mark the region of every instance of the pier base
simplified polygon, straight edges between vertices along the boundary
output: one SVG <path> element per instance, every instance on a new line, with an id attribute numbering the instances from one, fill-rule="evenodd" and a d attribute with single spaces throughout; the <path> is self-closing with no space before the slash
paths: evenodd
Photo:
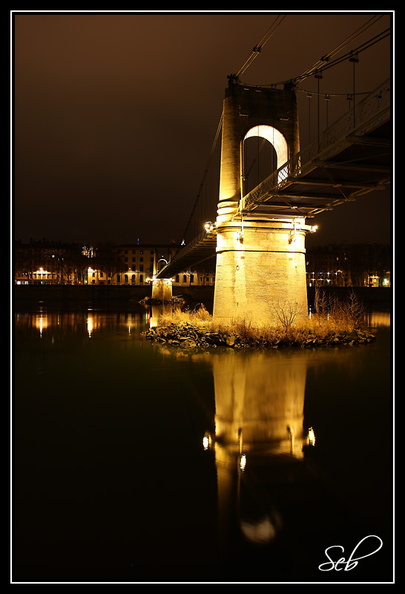
<path id="1" fill-rule="evenodd" d="M 152 282 L 152 300 L 163 303 L 171 301 L 173 296 L 172 293 L 172 279 L 154 279 Z"/>
<path id="2" fill-rule="evenodd" d="M 227 325 L 243 322 L 254 327 L 269 326 L 298 322 L 308 317 L 308 310 L 306 280 L 305 235 L 312 227 L 305 225 L 305 218 L 277 219 L 261 218 L 259 215 L 223 223 L 217 227 L 217 258 L 213 316 L 215 321 Z"/>

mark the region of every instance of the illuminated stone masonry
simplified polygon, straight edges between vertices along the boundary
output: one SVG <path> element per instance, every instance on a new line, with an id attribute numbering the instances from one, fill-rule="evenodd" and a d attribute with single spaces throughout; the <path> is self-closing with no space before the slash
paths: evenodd
<path id="1" fill-rule="evenodd" d="M 246 139 L 256 136 L 261 137 L 272 145 L 276 153 L 275 171 L 299 151 L 299 134 L 296 98 L 294 90 L 287 86 L 282 90 L 230 84 L 225 94 L 223 113 L 219 201 L 216 224 L 217 242 L 216 276 L 213 315 L 216 322 L 230 324 L 241 322 L 255 326 L 274 324 L 282 316 L 291 316 L 297 321 L 308 316 L 307 305 L 305 252 L 305 234 L 311 228 L 306 226 L 304 218 L 275 218 L 273 214 L 262 215 L 255 213 L 245 217 L 239 210 L 244 193 L 245 168 L 243 144 Z"/>
<path id="2" fill-rule="evenodd" d="M 218 229 L 217 242 L 217 261 L 214 306 L 214 320 L 223 323 L 233 323 L 244 322 L 256 327 L 276 323 L 286 316 L 292 317 L 297 321 L 308 317 L 307 300 L 305 254 L 305 235 L 310 229 L 305 223 L 305 219 L 285 220 L 260 220 L 250 217 L 238 223 L 234 222 L 222 226 Z"/>

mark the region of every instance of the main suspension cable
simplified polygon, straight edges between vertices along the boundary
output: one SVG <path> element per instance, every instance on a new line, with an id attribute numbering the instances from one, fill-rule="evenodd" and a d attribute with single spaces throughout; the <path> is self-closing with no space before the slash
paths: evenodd
<path id="1" fill-rule="evenodd" d="M 280 26 L 286 15 L 278 15 L 275 20 L 266 32 L 258 44 L 254 46 L 250 54 L 244 63 L 241 67 L 237 72 L 235 76 L 238 78 L 243 74 L 256 58 L 279 26 Z"/>
<path id="2" fill-rule="evenodd" d="M 380 19 L 384 15 L 375 15 L 364 24 L 355 31 L 348 37 L 332 50 L 325 55 L 320 58 L 313 66 L 305 71 L 301 76 L 309 75 L 323 66 L 335 55 L 338 53 L 346 46 L 357 37 Z"/>
<path id="3" fill-rule="evenodd" d="M 313 66 L 305 71 L 301 74 L 288 80 L 279 81 L 275 83 L 271 83 L 256 85 L 254 86 L 269 87 L 276 87 L 281 85 L 292 84 L 295 86 L 304 80 L 310 77 L 321 73 L 347 60 L 371 47 L 384 39 L 390 35 L 390 28 L 388 28 L 357 47 L 341 56 L 331 60 L 327 58 L 330 54 L 334 54 L 336 50 L 333 50 L 323 58 L 322 58 Z"/>
<path id="4" fill-rule="evenodd" d="M 203 175 L 196 198 L 193 205 L 186 227 L 183 234 L 183 238 L 185 238 L 192 221 L 193 216 L 201 195 L 202 191 L 208 172 L 211 161 L 215 151 L 222 128 L 223 116 L 222 112 L 217 126 L 217 127 L 214 139 L 211 148 L 205 169 Z"/>
<path id="5" fill-rule="evenodd" d="M 330 62 L 325 62 L 322 67 L 309 70 L 297 77 L 287 82 L 292 82 L 296 84 L 316 74 L 319 74 L 347 60 L 371 47 L 375 44 L 387 37 L 391 33 L 389 28 L 347 53 L 340 57 L 335 59 Z"/>

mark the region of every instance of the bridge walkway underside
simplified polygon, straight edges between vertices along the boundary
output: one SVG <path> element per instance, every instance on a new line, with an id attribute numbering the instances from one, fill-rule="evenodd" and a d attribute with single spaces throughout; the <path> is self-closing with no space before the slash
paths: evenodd
<path id="1" fill-rule="evenodd" d="M 338 205 L 373 191 L 386 189 L 391 179 L 392 160 L 391 151 L 391 125 L 388 122 L 367 136 L 348 136 L 339 142 L 335 150 L 328 149 L 320 153 L 302 166 L 296 160 L 292 172 L 281 182 L 275 183 L 274 175 L 266 179 L 243 199 L 243 214 L 259 210 L 275 216 L 295 216 L 312 217 L 324 211 L 332 209 Z"/>
<path id="2" fill-rule="evenodd" d="M 181 272 L 189 270 L 194 267 L 203 262 L 214 257 L 216 248 L 216 235 L 205 231 L 204 231 L 192 241 L 181 249 L 165 267 L 156 274 L 156 278 L 170 278 Z"/>

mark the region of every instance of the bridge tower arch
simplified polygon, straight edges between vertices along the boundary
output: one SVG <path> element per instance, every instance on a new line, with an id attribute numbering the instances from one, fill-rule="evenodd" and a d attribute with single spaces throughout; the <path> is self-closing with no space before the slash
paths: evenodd
<path id="1" fill-rule="evenodd" d="M 303 217 L 278 217 L 267 207 L 258 208 L 248 215 L 242 215 L 239 209 L 243 195 L 243 144 L 246 139 L 256 135 L 267 139 L 274 147 L 277 157 L 276 169 L 295 156 L 300 150 L 297 102 L 294 89 L 287 84 L 283 89 L 247 86 L 236 83 L 231 80 L 224 97 L 222 128 L 220 182 L 216 224 L 217 234 L 217 257 L 213 315 L 216 321 L 226 324 L 242 322 L 255 326 L 278 324 L 281 320 L 292 319 L 296 321 L 307 317 L 307 304 L 305 250 L 305 236 L 308 228 Z"/>
<path id="2" fill-rule="evenodd" d="M 267 125 L 257 125 L 251 128 L 246 134 L 243 140 L 242 157 L 242 175 L 241 194 L 245 193 L 246 188 L 245 184 L 247 175 L 247 164 L 245 160 L 245 154 L 244 145 L 248 139 L 261 138 L 271 145 L 274 150 L 275 155 L 275 159 L 271 159 L 271 162 L 265 164 L 268 168 L 267 175 L 278 169 L 281 166 L 288 160 L 288 147 L 287 142 L 283 134 L 278 129 L 266 124 Z M 259 155 L 257 154 L 257 161 L 259 161 Z M 259 179 L 258 178 L 257 183 L 263 180 Z M 260 153 L 261 146 L 259 150 Z"/>

